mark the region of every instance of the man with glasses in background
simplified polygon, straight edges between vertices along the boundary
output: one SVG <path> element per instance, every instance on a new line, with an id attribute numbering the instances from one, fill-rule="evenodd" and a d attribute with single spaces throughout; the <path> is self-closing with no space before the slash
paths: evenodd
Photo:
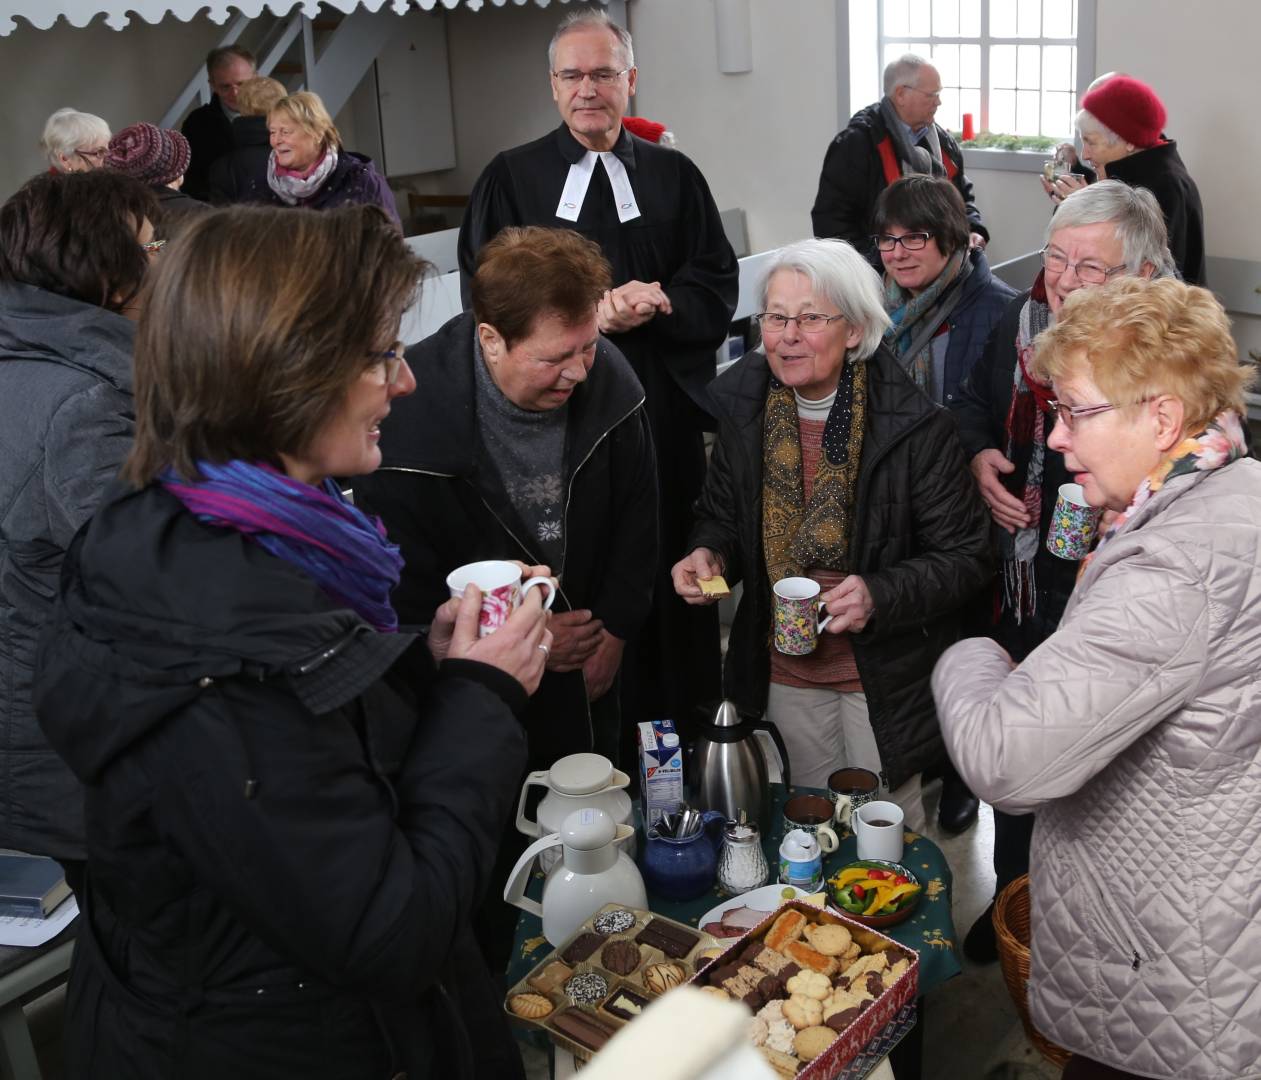
<path id="1" fill-rule="evenodd" d="M 884 95 L 880 101 L 857 112 L 828 147 L 821 172 L 818 191 L 811 215 L 815 237 L 838 237 L 851 243 L 879 268 L 879 260 L 871 247 L 872 219 L 878 197 L 885 188 L 904 175 L 921 174 L 945 177 L 957 187 L 965 203 L 972 247 L 988 243 L 989 235 L 974 201 L 972 185 L 964 173 L 962 151 L 948 131 L 933 121 L 941 99 L 941 79 L 937 69 L 916 54 L 906 54 L 886 66 L 883 76 Z"/>
<path id="2" fill-rule="evenodd" d="M 725 339 L 738 294 L 738 265 L 705 179 L 695 165 L 678 151 L 633 137 L 621 124 L 638 81 L 630 35 L 600 10 L 579 10 L 562 20 L 548 48 L 550 82 L 563 123 L 544 137 L 498 154 L 477 181 L 460 231 L 459 254 L 466 307 L 480 249 L 507 225 L 567 227 L 596 242 L 613 268 L 613 286 L 599 302 L 599 330 L 625 354 L 645 391 L 647 414 L 657 454 L 660 488 L 660 563 L 656 566 L 654 608 L 637 640 L 628 644 L 605 633 L 598 644 L 611 662 L 622 661 L 623 755 L 629 758 L 632 722 L 672 717 L 684 736 L 698 706 L 718 699 L 720 668 L 719 627 L 716 608 L 689 608 L 673 593 L 668 570 L 682 552 L 705 471 L 706 384 L 715 376 L 716 351 Z M 553 614 L 551 628 L 558 642 L 583 631 L 578 613 Z"/>
<path id="3" fill-rule="evenodd" d="M 208 173 L 211 166 L 218 158 L 232 151 L 236 144 L 232 132 L 232 122 L 239 116 L 237 94 L 242 84 L 256 75 L 256 61 L 251 51 L 237 45 L 230 45 L 211 49 L 206 58 L 207 75 L 212 93 L 211 101 L 190 112 L 181 129 L 191 148 L 191 160 L 186 174 L 184 187 L 186 194 L 201 200 L 209 199 Z"/>
<path id="4" fill-rule="evenodd" d="M 1147 278 L 1176 276 L 1163 215 L 1152 193 L 1107 179 L 1073 192 L 1063 200 L 1047 227 L 1041 270 L 1030 290 L 1012 300 L 950 407 L 958 423 L 959 436 L 981 495 L 990 509 L 1000 571 L 994 592 L 987 596 L 976 632 L 995 638 L 1017 664 L 1055 631 L 1076 582 L 1079 563 L 1051 554 L 1045 546 L 1059 487 L 1073 481 L 1062 455 L 1047 444 L 1057 416 L 1051 387 L 1038 382 L 1031 373 L 1035 337 L 1053 323 L 1067 297 L 1078 289 L 1096 287 L 1125 274 Z M 994 811 L 996 893 L 1027 870 L 1033 817 Z M 963 952 L 975 963 L 998 959 L 991 905 L 967 934 Z M 1089 416 L 1079 410 L 1077 423 L 1090 424 Z"/>

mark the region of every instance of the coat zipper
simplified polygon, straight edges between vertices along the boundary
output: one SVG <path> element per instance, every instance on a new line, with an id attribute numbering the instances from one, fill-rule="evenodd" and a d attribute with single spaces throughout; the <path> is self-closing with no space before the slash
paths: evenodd
<path id="1" fill-rule="evenodd" d="M 1135 937 L 1126 920 L 1112 914 L 1105 899 L 1095 883 L 1088 869 L 1083 864 L 1070 843 L 1065 846 L 1076 874 L 1096 916 L 1103 927 L 1109 929 L 1114 943 L 1130 953 L 1130 966 L 1133 971 L 1138 972 L 1142 964 L 1148 957 L 1144 956 Z"/>

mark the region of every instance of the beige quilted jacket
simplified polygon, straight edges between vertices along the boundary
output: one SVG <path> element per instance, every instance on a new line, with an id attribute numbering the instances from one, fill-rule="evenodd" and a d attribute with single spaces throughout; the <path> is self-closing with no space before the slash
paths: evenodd
<path id="1" fill-rule="evenodd" d="M 1063 1047 L 1141 1076 L 1209 1080 L 1261 1078 L 1261 463 L 1247 458 L 1215 471 L 1174 478 L 1148 501 L 1090 563 L 1056 632 L 1013 671 L 1000 647 L 985 638 L 960 642 L 941 656 L 932 682 L 946 744 L 961 774 L 978 795 L 1010 813 L 1037 811 L 1031 858 L 1033 930 L 1030 1008 L 1036 1027 Z"/>

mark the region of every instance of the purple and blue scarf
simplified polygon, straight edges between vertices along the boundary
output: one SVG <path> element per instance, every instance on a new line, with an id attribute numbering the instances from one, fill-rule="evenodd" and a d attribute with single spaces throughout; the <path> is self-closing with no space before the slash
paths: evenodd
<path id="1" fill-rule="evenodd" d="M 219 465 L 198 460 L 197 467 L 203 479 L 189 482 L 168 469 L 159 480 L 201 522 L 237 530 L 272 554 L 305 572 L 334 600 L 351 608 L 378 631 L 397 631 L 397 616 L 390 602 L 390 593 L 399 581 L 403 562 L 397 546 L 389 542 L 379 519 L 370 518 L 344 498 L 332 480 L 325 479 L 319 488 L 293 479 L 269 465 L 235 460 Z"/>

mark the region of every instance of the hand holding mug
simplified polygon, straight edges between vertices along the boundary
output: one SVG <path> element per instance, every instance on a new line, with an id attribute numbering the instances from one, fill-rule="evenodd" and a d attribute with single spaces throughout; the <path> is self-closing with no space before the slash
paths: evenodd
<path id="1" fill-rule="evenodd" d="M 857 575 L 849 575 L 838 585 L 821 596 L 822 606 L 830 613 L 828 624 L 821 623 L 820 630 L 826 628 L 829 633 L 858 632 L 865 628 L 874 611 L 874 602 L 866 583 Z"/>
<path id="2" fill-rule="evenodd" d="M 717 602 L 718 597 L 703 594 L 697 579 L 707 579 L 723 573 L 724 569 L 718 556 L 710 549 L 703 547 L 698 547 L 673 566 L 671 572 L 672 580 L 676 593 L 687 603 L 693 605 L 707 605 Z"/>
<path id="3" fill-rule="evenodd" d="M 461 599 L 446 658 L 474 660 L 497 668 L 516 679 L 530 695 L 537 691 L 550 651 L 552 636 L 546 625 L 551 614 L 546 609 L 537 590 L 532 590 L 494 634 L 480 635 L 482 612 L 482 595 L 476 585 L 470 583 Z"/>

